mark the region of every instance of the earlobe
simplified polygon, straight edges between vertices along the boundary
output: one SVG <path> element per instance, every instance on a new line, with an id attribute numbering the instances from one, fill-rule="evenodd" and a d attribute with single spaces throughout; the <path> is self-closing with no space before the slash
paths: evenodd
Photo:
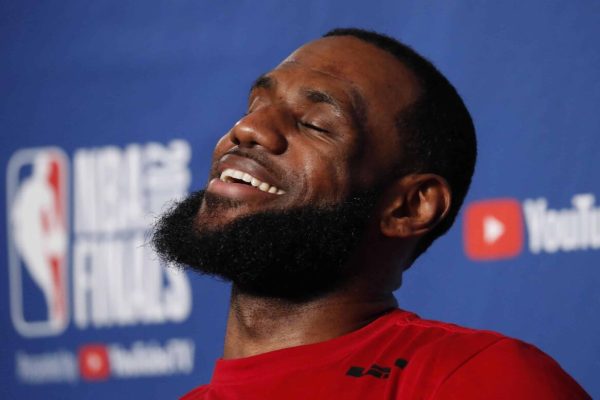
<path id="1" fill-rule="evenodd" d="M 417 237 L 422 236 L 433 229 L 447 215 L 451 202 L 451 193 L 450 188 L 446 180 L 438 175 L 432 174 L 413 174 L 404 177 L 395 182 L 388 190 L 383 198 L 382 210 L 380 224 L 381 233 L 386 236 L 400 238 Z"/>

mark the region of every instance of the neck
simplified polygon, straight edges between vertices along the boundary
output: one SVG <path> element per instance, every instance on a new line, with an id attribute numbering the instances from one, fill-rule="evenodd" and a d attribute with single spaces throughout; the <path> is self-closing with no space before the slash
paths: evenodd
<path id="1" fill-rule="evenodd" d="M 294 302 L 283 299 L 265 298 L 242 293 L 233 286 L 225 340 L 224 359 L 241 358 L 295 346 L 325 341 L 356 330 L 366 325 L 387 311 L 397 306 L 396 300 L 391 292 L 366 295 L 355 290 L 341 290 L 320 298 L 304 302 Z"/>

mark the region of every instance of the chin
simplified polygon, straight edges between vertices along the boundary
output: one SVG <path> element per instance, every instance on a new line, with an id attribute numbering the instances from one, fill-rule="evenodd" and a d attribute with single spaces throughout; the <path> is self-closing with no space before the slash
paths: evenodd
<path id="1" fill-rule="evenodd" d="M 157 253 L 165 262 L 184 267 L 188 266 L 197 272 L 233 282 L 240 289 L 259 296 L 301 299 L 326 293 L 339 287 L 355 273 L 349 260 L 366 230 L 377 197 L 372 194 L 358 195 L 331 207 L 298 207 L 282 209 L 267 209 L 251 208 L 245 204 L 232 203 L 229 199 L 197 192 L 173 207 L 160 218 L 155 227 L 152 242 Z"/>

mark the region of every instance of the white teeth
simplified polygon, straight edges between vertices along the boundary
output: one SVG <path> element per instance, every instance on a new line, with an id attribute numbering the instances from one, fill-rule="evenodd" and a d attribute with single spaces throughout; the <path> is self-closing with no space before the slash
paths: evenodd
<path id="1" fill-rule="evenodd" d="M 249 174 L 245 172 L 233 169 L 228 168 L 223 171 L 220 176 L 220 181 L 231 183 L 232 179 L 239 180 L 249 183 L 253 186 L 264 192 L 267 192 L 273 194 L 281 195 L 286 192 L 282 190 L 265 182 L 259 180 Z"/>
<path id="2" fill-rule="evenodd" d="M 246 182 L 248 183 L 251 182 L 252 178 L 252 176 L 247 173 L 244 173 L 241 179 Z"/>

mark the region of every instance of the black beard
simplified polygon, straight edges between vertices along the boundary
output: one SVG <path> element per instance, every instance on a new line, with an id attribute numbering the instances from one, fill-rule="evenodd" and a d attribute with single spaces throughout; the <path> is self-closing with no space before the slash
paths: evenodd
<path id="1" fill-rule="evenodd" d="M 152 244 L 161 259 L 168 264 L 189 267 L 197 272 L 219 277 L 231 282 L 242 292 L 258 296 L 303 301 L 332 292 L 350 279 L 355 272 L 348 261 L 361 240 L 377 198 L 376 193 L 364 193 L 353 196 L 340 204 L 328 207 L 304 207 L 281 211 L 268 211 L 241 217 L 219 229 L 208 229 L 198 225 L 197 214 L 205 195 L 204 190 L 192 194 L 166 212 L 156 223 L 152 236 Z M 233 205 L 207 194 L 209 209 L 216 209 Z M 219 213 L 213 210 L 207 217 L 217 218 Z"/>

